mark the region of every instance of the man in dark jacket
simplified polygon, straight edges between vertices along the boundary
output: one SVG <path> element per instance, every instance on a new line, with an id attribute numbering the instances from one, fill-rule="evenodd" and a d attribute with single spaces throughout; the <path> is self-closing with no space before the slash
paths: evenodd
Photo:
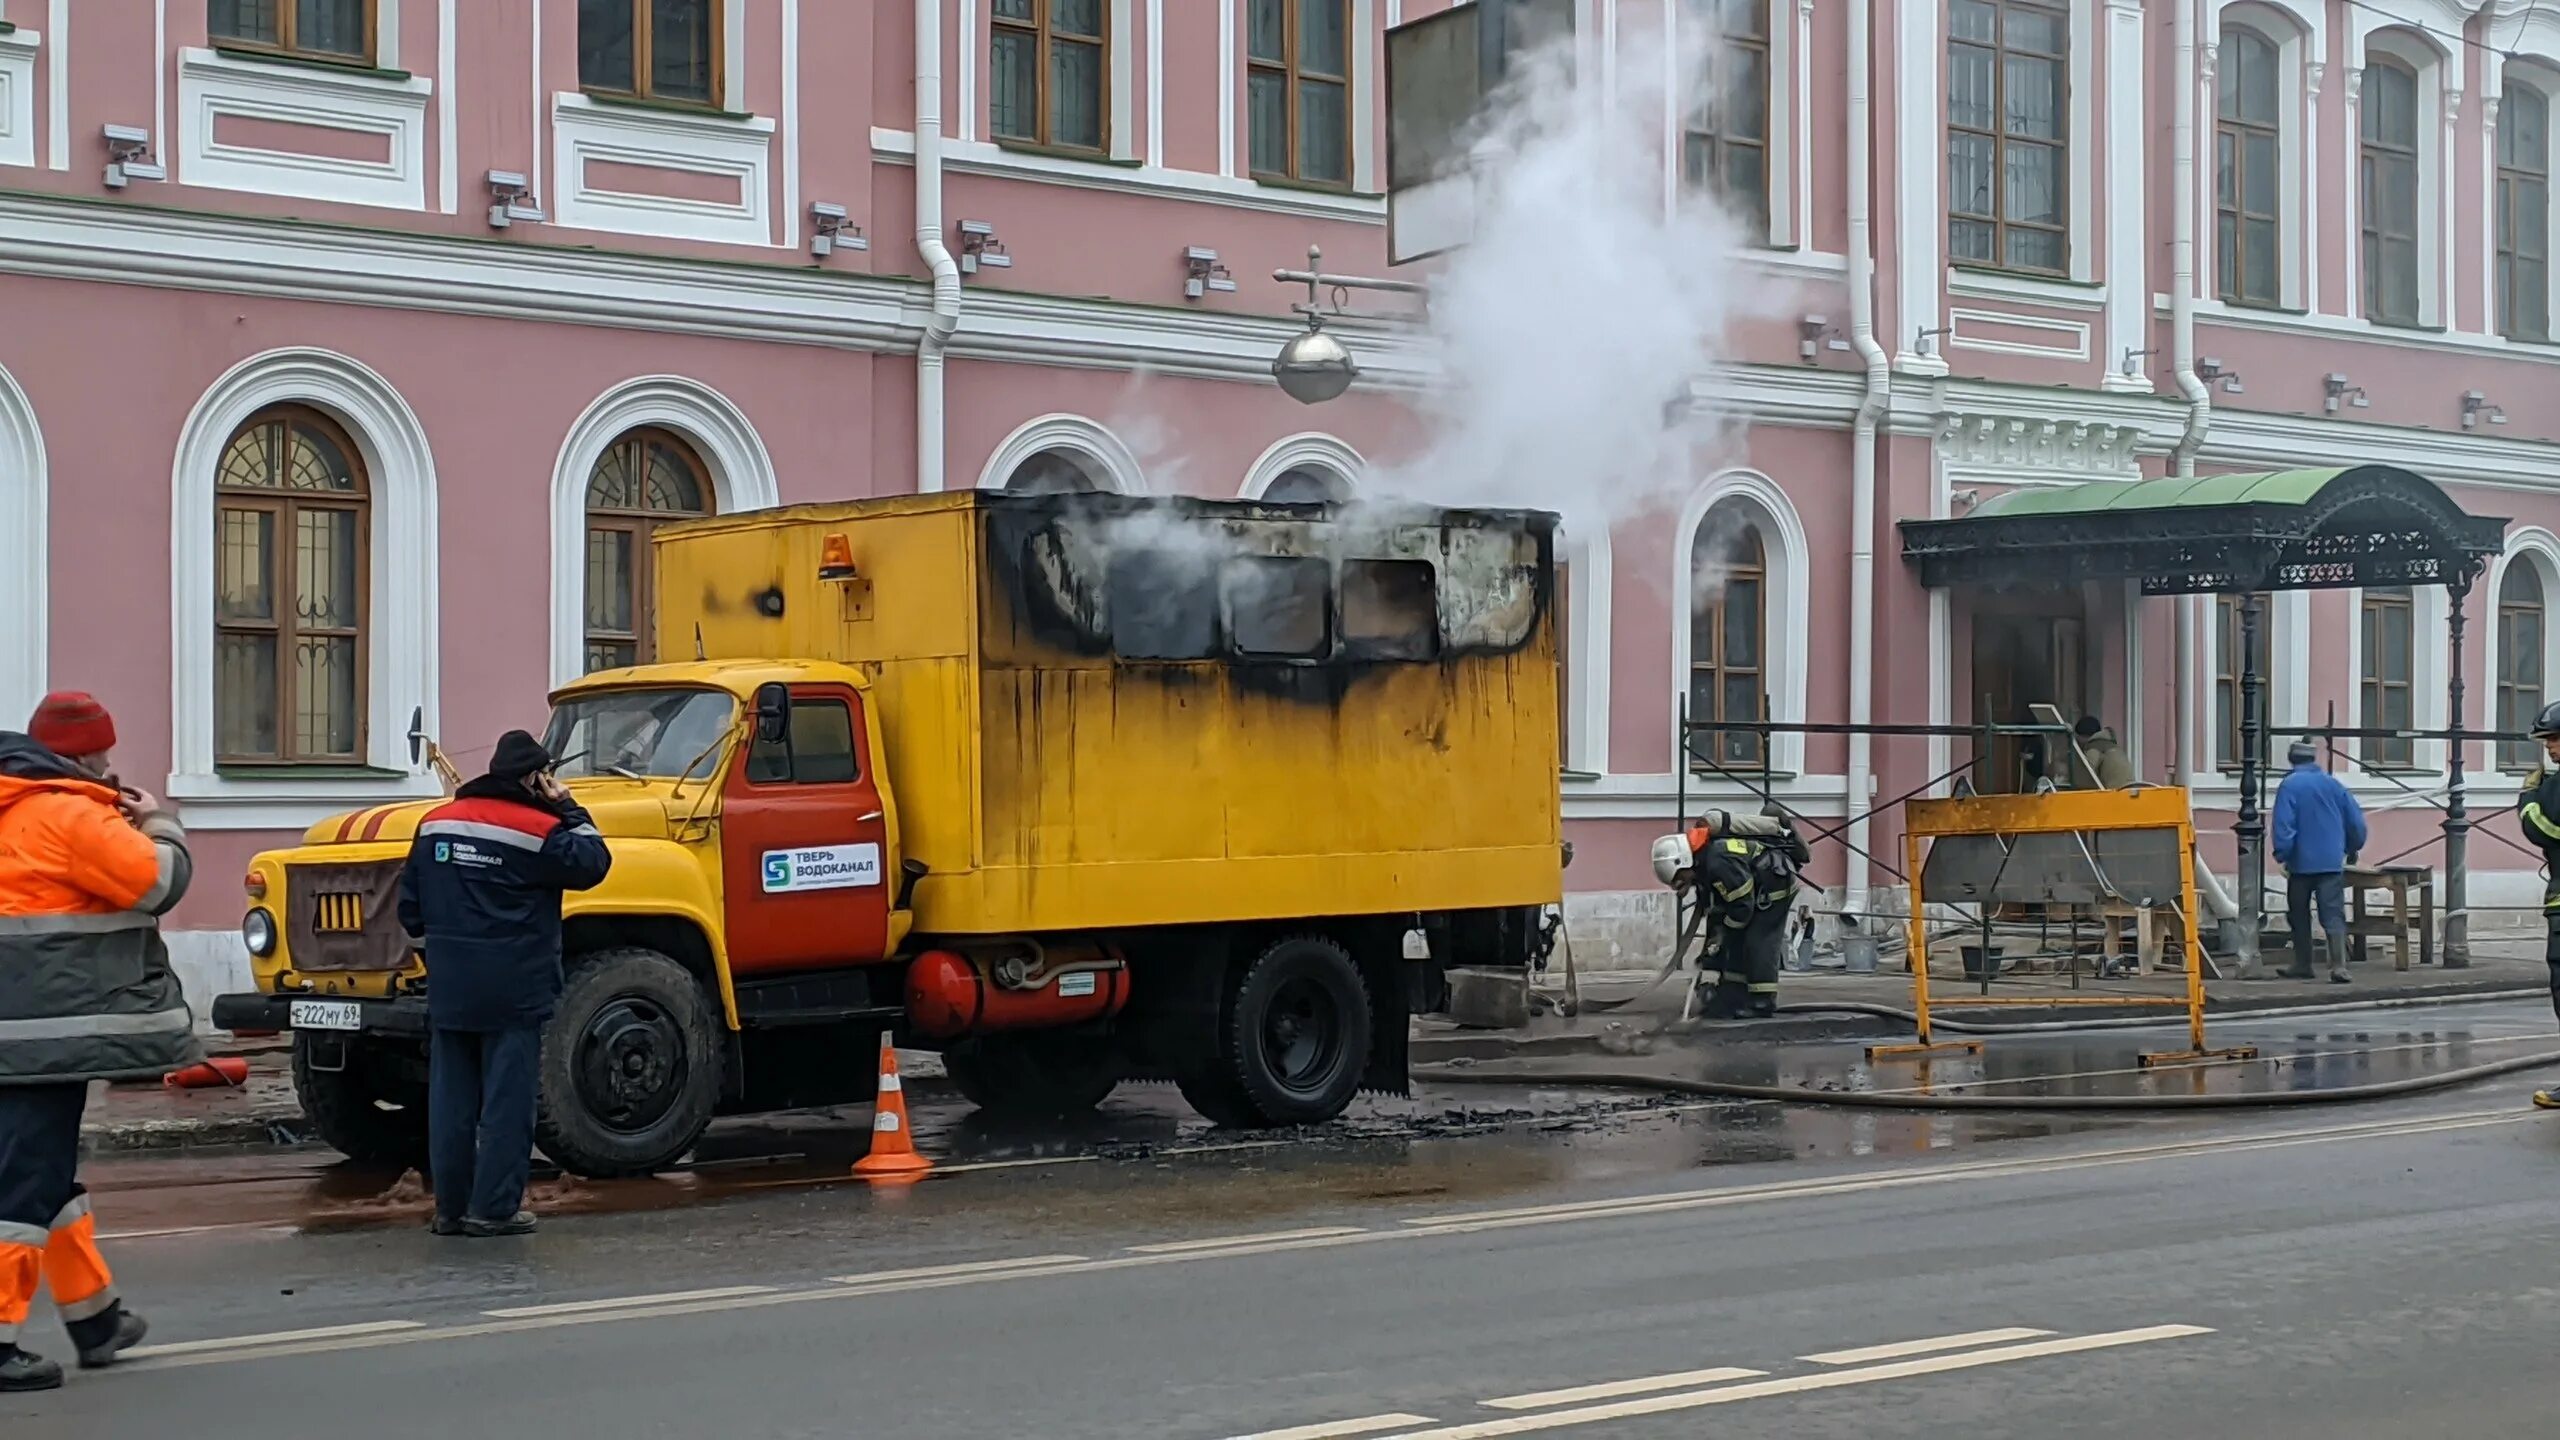
<path id="1" fill-rule="evenodd" d="M 91 1080 L 155 1079 L 201 1058 L 193 1026 L 156 923 L 186 892 L 192 867 L 180 823 L 148 794 L 120 786 L 108 764 L 116 733 L 109 713 L 86 693 L 47 695 L 24 734 L 0 733 L 0 1393 L 49 1389 L 63 1384 L 61 1366 L 16 1346 L 40 1285 L 49 1287 L 84 1370 L 108 1365 L 146 1334 L 142 1317 L 125 1308 L 97 1244 L 89 1197 L 76 1177 L 81 1119 Z"/>
<path id="2" fill-rule="evenodd" d="M 1689 833 L 1699 904 L 1708 908 L 1706 952 L 1696 987 L 1707 995 L 1704 1018 L 1770 1017 L 1776 1014 L 1784 936 L 1798 890 L 1798 876 L 1810 858 L 1809 848 L 1782 817 L 1741 818 L 1718 812 Z"/>
<path id="3" fill-rule="evenodd" d="M 2328 941 L 2329 980 L 2334 984 L 2347 984 L 2347 934 L 2343 874 L 2347 861 L 2367 844 L 2367 826 L 2360 805 L 2342 783 L 2319 766 L 2317 748 L 2299 740 L 2288 749 L 2292 770 L 2278 788 L 2274 804 L 2274 854 L 2287 876 L 2287 906 L 2293 958 L 2283 975 L 2296 979 L 2312 979 L 2311 910 L 2316 900 L 2321 928 Z"/>
<path id="4" fill-rule="evenodd" d="M 562 894 L 599 885 L 610 869 L 610 853 L 587 814 L 549 772 L 553 760 L 526 731 L 509 731 L 495 746 L 488 774 L 461 787 L 455 798 L 422 820 L 402 877 L 399 915 L 406 931 L 425 940 L 431 1030 L 429 1121 L 435 1233 L 480 1236 L 523 1234 L 534 1229 L 534 1216 L 521 1208 L 531 1155 L 542 1031 L 562 992 Z"/>

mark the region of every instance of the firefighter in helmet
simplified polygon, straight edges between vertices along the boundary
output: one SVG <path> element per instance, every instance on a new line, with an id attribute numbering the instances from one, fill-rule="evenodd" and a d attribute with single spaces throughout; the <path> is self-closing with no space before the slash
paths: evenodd
<path id="1" fill-rule="evenodd" d="M 1809 848 L 1784 816 L 1735 817 L 1725 812 L 1712 812 L 1684 835 L 1664 837 L 1653 851 L 1657 874 L 1676 889 L 1695 887 L 1695 903 L 1705 908 L 1704 939 L 1696 988 L 1707 997 L 1703 1012 L 1710 1019 L 1774 1016 L 1785 935 L 1798 889 L 1798 875 L 1810 859 Z"/>
<path id="2" fill-rule="evenodd" d="M 2544 862 L 2545 879 L 2543 909 L 2546 925 L 2546 959 L 2555 1009 L 2560 1012 L 2560 701 L 2543 706 L 2528 733 L 2543 746 L 2550 763 L 2544 766 L 2536 784 L 2524 793 L 2519 814 L 2524 837 L 2540 851 Z M 2533 1104 L 2543 1109 L 2560 1109 L 2560 1091 L 2536 1091 Z"/>

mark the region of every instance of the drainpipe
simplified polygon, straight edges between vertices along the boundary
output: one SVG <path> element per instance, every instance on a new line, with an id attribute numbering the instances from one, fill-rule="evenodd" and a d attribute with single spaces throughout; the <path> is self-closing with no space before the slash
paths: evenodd
<path id="1" fill-rule="evenodd" d="M 1848 699 L 1849 725 L 1860 728 L 1872 722 L 1876 468 L 1878 429 L 1890 394 L 1891 378 L 1886 352 L 1875 338 L 1875 256 L 1872 230 L 1870 64 L 1874 10 L 1872 0 L 1858 0 L 1851 6 L 1848 61 L 1848 281 L 1852 346 L 1864 364 L 1864 387 L 1853 425 Z M 1847 796 L 1846 911 L 1864 918 L 1868 910 L 1872 737 L 1855 728 L 1848 737 Z"/>
<path id="2" fill-rule="evenodd" d="M 2174 474 L 2190 478 L 2211 421 L 2211 394 L 2195 370 L 2196 213 L 2195 164 L 2198 93 L 2197 0 L 2177 0 L 2173 21 L 2175 93 L 2173 112 L 2173 225 L 2172 348 L 2175 383 L 2187 407 L 2184 430 L 2173 452 Z M 2237 846 L 2238 974 L 2245 980 L 2261 976 L 2259 935 L 2264 909 L 2263 822 L 2258 807 L 2258 782 L 2253 755 L 2244 754 L 2235 836 Z M 2178 690 L 2182 725 L 2195 692 L 2189 633 L 2201 602 L 2189 597 L 2180 601 Z M 2243 600 L 2243 644 L 2254 638 L 2256 601 Z M 2244 719 L 2244 738 L 2255 740 L 2254 728 Z M 2243 693 L 2244 714 L 2255 697 Z M 2201 755 L 2186 757 L 2191 766 Z"/>
<path id="3" fill-rule="evenodd" d="M 2196 209 L 2195 166 L 2197 111 L 2197 0 L 2177 0 L 2174 18 L 2176 92 L 2173 111 L 2173 270 L 2172 309 L 2174 380 L 2187 408 L 2184 430 L 2172 455 L 2177 476 L 2193 476 L 2196 455 L 2204 440 L 2211 418 L 2210 394 L 2195 370 Z"/>
<path id="4" fill-rule="evenodd" d="M 917 491 L 928 494 L 945 490 L 944 352 L 959 322 L 961 307 L 960 271 L 943 238 L 941 73 L 943 0 L 916 0 L 916 120 L 915 125 L 916 247 L 931 276 L 931 307 L 917 349 Z"/>

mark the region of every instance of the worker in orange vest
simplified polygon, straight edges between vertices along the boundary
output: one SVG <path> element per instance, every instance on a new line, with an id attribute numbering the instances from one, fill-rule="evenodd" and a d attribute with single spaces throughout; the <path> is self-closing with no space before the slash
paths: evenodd
<path id="1" fill-rule="evenodd" d="M 62 1367 L 17 1346 L 40 1283 L 49 1287 L 83 1368 L 102 1368 L 145 1336 L 145 1322 L 123 1305 L 98 1247 L 88 1194 L 76 1179 L 80 1123 L 91 1080 L 155 1078 L 202 1057 L 156 921 L 186 893 L 192 866 L 181 825 L 153 796 L 119 785 L 108 764 L 116 733 L 109 713 L 87 694 L 47 695 L 23 735 L 0 731 L 0 1392 L 47 1390 L 63 1384 Z"/>

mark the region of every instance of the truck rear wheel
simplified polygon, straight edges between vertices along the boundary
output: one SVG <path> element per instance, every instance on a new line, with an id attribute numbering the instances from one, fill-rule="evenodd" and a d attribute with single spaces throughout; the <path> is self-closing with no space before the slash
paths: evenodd
<path id="1" fill-rule="evenodd" d="M 427 1098 L 423 1088 L 393 1084 L 381 1072 L 386 1067 L 355 1037 L 297 1035 L 292 1044 L 291 1075 L 299 1104 L 324 1143 L 361 1164 L 424 1169 L 428 1152 Z M 315 1068 L 315 1045 L 332 1044 L 343 1057 L 341 1069 Z"/>
<path id="2" fill-rule="evenodd" d="M 536 1141 L 542 1152 L 566 1171 L 589 1179 L 646 1175 L 664 1168 L 690 1150 L 710 1123 L 721 1089 L 721 1053 L 716 1012 L 703 986 L 681 964 L 654 949 L 626 948 L 598 951 L 576 960 L 543 1043 Z"/>
<path id="3" fill-rule="evenodd" d="M 1086 1037 L 1036 1033 L 981 1036 L 954 1043 L 942 1056 L 953 1084 L 973 1106 L 1000 1118 L 1050 1118 L 1084 1113 L 1099 1105 L 1117 1085 L 1122 1073 L 1119 1057 L 1109 1044 Z"/>
<path id="4" fill-rule="evenodd" d="M 1221 1007 L 1218 1039 L 1206 1062 L 1177 1077 L 1182 1094 L 1196 1110 L 1218 1124 L 1242 1127 L 1316 1124 L 1338 1117 L 1356 1092 L 1367 1065 L 1372 1020 L 1368 991 L 1357 966 L 1342 945 L 1317 935 L 1284 939 L 1265 948 L 1235 976 L 1232 993 Z"/>

